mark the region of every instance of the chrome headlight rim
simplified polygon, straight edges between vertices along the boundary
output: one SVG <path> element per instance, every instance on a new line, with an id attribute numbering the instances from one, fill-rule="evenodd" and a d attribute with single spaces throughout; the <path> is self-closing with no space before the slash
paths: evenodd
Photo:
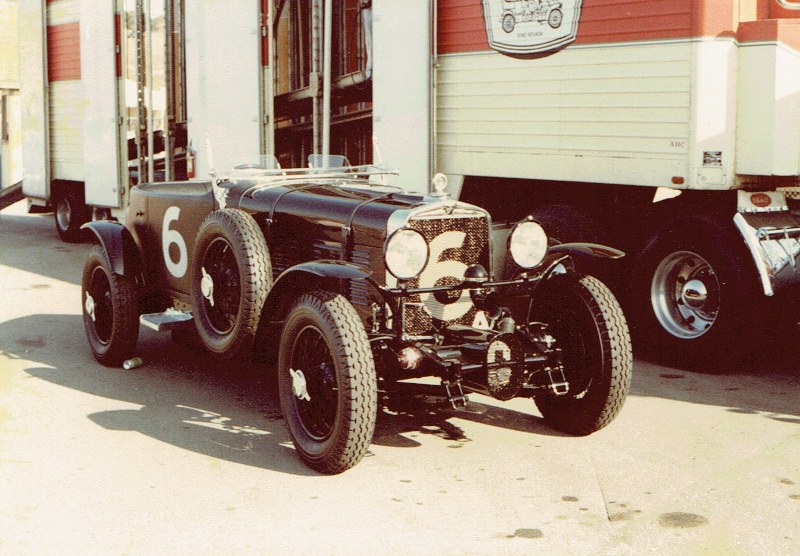
<path id="1" fill-rule="evenodd" d="M 399 281 L 408 281 L 418 277 L 424 270 L 428 264 L 430 256 L 430 248 L 427 241 L 421 233 L 413 228 L 404 227 L 396 230 L 387 238 L 384 244 L 384 264 L 388 272 Z M 416 248 L 421 250 L 424 249 L 424 256 L 418 258 L 412 263 L 408 262 L 407 264 L 414 264 L 404 271 L 395 264 L 396 260 L 392 258 L 392 252 L 396 247 L 400 241 L 417 242 Z"/>
<path id="2" fill-rule="evenodd" d="M 508 249 L 515 264 L 523 269 L 528 270 L 538 267 L 545 259 L 549 250 L 549 239 L 542 225 L 532 218 L 529 218 L 517 223 L 512 230 L 508 239 Z M 520 239 L 520 234 L 527 233 L 535 239 L 534 243 L 540 245 L 539 251 L 532 250 L 530 241 L 525 242 L 515 241 Z"/>

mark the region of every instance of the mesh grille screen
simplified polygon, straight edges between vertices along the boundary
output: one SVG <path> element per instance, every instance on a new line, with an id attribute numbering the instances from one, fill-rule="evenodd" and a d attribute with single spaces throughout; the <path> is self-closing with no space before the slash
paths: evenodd
<path id="1" fill-rule="evenodd" d="M 488 242 L 488 219 L 481 215 L 473 217 L 426 219 L 411 220 L 407 225 L 420 232 L 429 243 L 431 250 L 430 258 L 426 267 L 419 277 L 409 282 L 409 287 L 427 287 L 460 284 L 467 266 L 478 263 L 488 268 L 489 259 Z M 413 334 L 423 334 L 447 324 L 462 324 L 471 325 L 474 320 L 476 311 L 467 291 L 458 291 L 445 294 L 426 294 L 410 297 L 411 304 L 406 305 L 406 332 Z"/>

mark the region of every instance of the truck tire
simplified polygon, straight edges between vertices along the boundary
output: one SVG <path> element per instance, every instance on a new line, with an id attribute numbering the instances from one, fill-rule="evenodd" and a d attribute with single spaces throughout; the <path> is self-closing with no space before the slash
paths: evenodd
<path id="1" fill-rule="evenodd" d="M 548 23 L 551 28 L 556 29 L 560 27 L 562 23 L 563 19 L 563 12 L 559 9 L 555 9 L 550 12 L 548 19 Z"/>
<path id="2" fill-rule="evenodd" d="M 71 187 L 65 187 L 55 195 L 54 210 L 54 218 L 56 229 L 60 239 L 65 242 L 72 243 L 80 242 L 84 236 L 81 226 L 91 220 L 91 209 L 86 206 L 77 188 Z"/>
<path id="3" fill-rule="evenodd" d="M 82 277 L 82 311 L 85 330 L 90 347 L 96 360 L 106 366 L 118 366 L 133 354 L 138 340 L 139 326 L 138 298 L 135 281 L 130 277 L 115 274 L 104 249 L 97 245 L 92 248 L 85 264 Z"/>
<path id="4" fill-rule="evenodd" d="M 741 238 L 737 238 L 733 229 L 729 230 L 711 219 L 698 217 L 684 221 L 657 235 L 643 250 L 634 271 L 633 308 L 637 341 L 646 354 L 661 362 L 682 368 L 715 374 L 727 372 L 741 361 L 758 340 L 766 315 L 763 300 L 754 271 Z"/>
<path id="5" fill-rule="evenodd" d="M 300 458 L 308 467 L 326 474 L 340 473 L 356 465 L 365 456 L 373 436 L 377 413 L 377 381 L 373 356 L 365 330 L 354 308 L 343 296 L 325 291 L 314 291 L 299 298 L 289 311 L 282 331 L 278 360 L 278 382 L 281 407 L 290 434 Z"/>
<path id="6" fill-rule="evenodd" d="M 569 392 L 565 395 L 544 394 L 534 399 L 545 421 L 555 429 L 577 436 L 588 435 L 608 425 L 619 413 L 630 389 L 633 363 L 631 341 L 625 317 L 619 304 L 611 292 L 602 282 L 591 276 L 566 276 L 555 280 L 546 288 L 544 302 L 537 317 L 548 325 L 548 331 L 556 340 L 562 351 L 565 378 L 569 384 Z"/>
<path id="7" fill-rule="evenodd" d="M 210 213 L 200 226 L 196 239 L 191 272 L 192 279 L 191 302 L 196 328 L 203 345 L 211 354 L 224 359 L 231 358 L 252 347 L 260 316 L 267 294 L 272 285 L 272 274 L 269 253 L 263 234 L 252 216 L 238 209 L 223 209 Z"/>
<path id="8" fill-rule="evenodd" d="M 508 13 L 503 16 L 502 21 L 502 28 L 506 33 L 510 33 L 514 30 L 516 22 L 515 18 L 512 14 Z"/>

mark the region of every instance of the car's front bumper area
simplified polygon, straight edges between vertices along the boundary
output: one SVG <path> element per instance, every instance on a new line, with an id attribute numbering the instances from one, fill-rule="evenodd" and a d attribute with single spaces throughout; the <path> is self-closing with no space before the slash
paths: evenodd
<path id="1" fill-rule="evenodd" d="M 539 268 L 510 280 L 493 281 L 486 279 L 466 281 L 462 284 L 424 288 L 405 288 L 401 286 L 384 290 L 391 303 L 392 318 L 385 331 L 385 345 L 402 374 L 409 376 L 437 376 L 441 379 L 450 402 L 456 407 L 464 400 L 463 390 L 478 392 L 503 400 L 519 397 L 531 397 L 539 393 L 562 395 L 569 393 L 570 386 L 565 378 L 560 349 L 544 323 L 530 322 L 527 314 L 514 316 L 504 302 L 512 299 L 523 300 L 522 304 L 527 310 L 538 286 L 555 274 L 568 272 L 571 265 L 568 255 L 551 255 Z M 486 315 L 471 325 L 443 323 L 424 334 L 411 334 L 406 331 L 406 307 L 420 305 L 411 300 L 427 294 L 458 292 L 468 290 L 477 311 Z M 379 330 L 373 330 L 376 339 L 380 337 Z"/>

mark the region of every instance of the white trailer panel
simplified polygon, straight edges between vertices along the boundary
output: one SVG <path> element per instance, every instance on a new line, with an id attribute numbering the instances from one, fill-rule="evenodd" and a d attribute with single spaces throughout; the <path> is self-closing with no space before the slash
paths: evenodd
<path id="1" fill-rule="evenodd" d="M 43 199 L 48 196 L 50 177 L 48 127 L 48 104 L 45 39 L 46 25 L 43 0 L 19 0 L 19 28 L 21 113 L 23 164 L 23 192 L 29 197 Z"/>
<path id="2" fill-rule="evenodd" d="M 421 192 L 428 192 L 431 173 L 431 135 L 430 124 L 432 112 L 431 89 L 432 13 L 430 0 L 374 0 L 373 5 L 373 131 L 384 163 L 400 170 L 401 176 L 391 176 L 389 183 Z M 377 161 L 378 151 L 373 154 Z"/>
<path id="3" fill-rule="evenodd" d="M 120 204 L 119 120 L 118 116 L 115 29 L 115 10 L 113 4 L 105 0 L 81 0 L 81 25 L 80 29 L 82 53 L 81 60 L 82 91 L 85 107 L 82 132 L 83 138 L 82 158 L 85 165 L 82 179 L 85 183 L 85 200 L 87 204 L 117 208 Z"/>
<path id="4" fill-rule="evenodd" d="M 187 4 L 186 23 L 187 101 L 189 108 L 188 134 L 198 155 L 195 164 L 197 176 L 204 176 L 212 169 L 228 169 L 242 163 L 258 163 L 261 151 L 260 92 L 260 6 L 258 0 L 201 0 Z"/>

